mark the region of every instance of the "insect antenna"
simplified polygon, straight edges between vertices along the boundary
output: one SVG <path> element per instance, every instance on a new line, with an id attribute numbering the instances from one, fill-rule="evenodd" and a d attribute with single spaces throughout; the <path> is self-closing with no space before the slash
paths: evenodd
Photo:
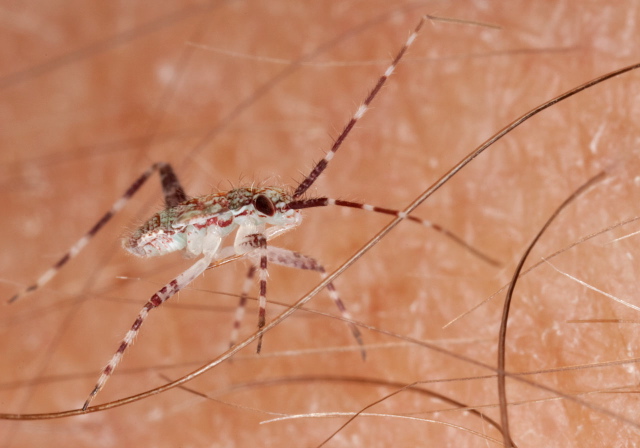
<path id="1" fill-rule="evenodd" d="M 317 163 L 310 173 L 298 186 L 293 195 L 293 199 L 297 199 L 306 192 L 326 168 L 328 164 L 334 156 L 359 119 L 365 114 L 374 98 L 375 98 L 388 79 L 395 70 L 399 62 L 407 51 L 416 38 L 425 21 L 425 17 L 423 16 L 401 49 L 397 54 L 382 76 L 378 80 L 376 84 L 364 101 L 352 117 L 334 142 L 330 150 L 321 161 Z"/>
<path id="2" fill-rule="evenodd" d="M 440 233 L 472 254 L 490 265 L 497 267 L 502 266 L 499 261 L 480 250 L 472 246 L 460 237 L 449 230 L 429 220 L 412 216 L 400 211 L 367 204 L 323 197 L 317 198 L 295 200 L 288 204 L 288 207 L 292 209 L 299 209 L 328 206 L 338 206 L 359 209 L 394 216 L 414 222 L 433 229 Z"/>

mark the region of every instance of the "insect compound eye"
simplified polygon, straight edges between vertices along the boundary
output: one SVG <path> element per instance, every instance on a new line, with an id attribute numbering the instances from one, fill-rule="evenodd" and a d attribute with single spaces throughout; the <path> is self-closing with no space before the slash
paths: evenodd
<path id="1" fill-rule="evenodd" d="M 274 203 L 267 196 L 263 195 L 259 195 L 255 197 L 253 203 L 256 210 L 261 213 L 268 216 L 272 216 L 275 214 L 276 210 Z"/>

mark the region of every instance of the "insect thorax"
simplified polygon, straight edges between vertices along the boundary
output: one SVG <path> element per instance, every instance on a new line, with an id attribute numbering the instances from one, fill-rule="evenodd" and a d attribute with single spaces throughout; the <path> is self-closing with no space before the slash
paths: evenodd
<path id="1" fill-rule="evenodd" d="M 143 257 L 157 256 L 185 249 L 189 235 L 199 232 L 215 232 L 219 237 L 224 237 L 235 230 L 240 225 L 251 224 L 257 226 L 269 225 L 283 227 L 292 227 L 298 225 L 301 219 L 300 211 L 288 209 L 288 205 L 293 199 L 282 189 L 274 187 L 265 188 L 239 188 L 228 191 L 192 198 L 173 207 L 167 208 L 155 214 L 144 224 L 123 240 L 123 247 L 132 254 Z"/>

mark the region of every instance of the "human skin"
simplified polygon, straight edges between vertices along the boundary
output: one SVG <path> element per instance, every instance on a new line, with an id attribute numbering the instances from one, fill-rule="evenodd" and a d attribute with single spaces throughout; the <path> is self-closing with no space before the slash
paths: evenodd
<path id="1" fill-rule="evenodd" d="M 171 162 L 190 196 L 257 182 L 295 186 L 322 157 L 423 14 L 497 24 L 501 29 L 433 21 L 427 24 L 402 63 L 309 193 L 401 209 L 487 138 L 530 109 L 594 77 L 638 61 L 638 2 L 513 2 L 412 3 L 350 2 L 226 2 L 147 29 L 145 25 L 196 3 L 174 1 L 150 8 L 144 2 L 123 8 L 68 1 L 4 11 L 0 82 L 2 219 L 0 223 L 0 291 L 7 299 L 54 263 L 88 229 L 153 161 Z M 0 439 L 4 446 L 317 446 L 348 417 L 307 418 L 259 425 L 282 414 L 354 412 L 413 381 L 429 381 L 424 387 L 481 410 L 499 422 L 495 372 L 469 360 L 495 367 L 504 292 L 447 328 L 442 327 L 507 284 L 528 244 L 559 205 L 592 176 L 605 169 L 608 177 L 567 207 L 535 247 L 525 268 L 592 233 L 637 216 L 638 74 L 632 73 L 608 81 L 544 112 L 488 149 L 416 210 L 415 215 L 433 220 L 500 261 L 496 269 L 439 234 L 410 222 L 402 223 L 334 282 L 354 319 L 375 329 L 362 329 L 368 356 L 364 363 L 345 323 L 300 311 L 264 336 L 263 354 L 256 357 L 254 344 L 186 386 L 225 403 L 177 389 L 124 406 L 87 415 L 42 421 L 0 422 Z M 632 222 L 583 243 L 531 271 L 515 287 L 507 337 L 507 371 L 526 372 L 580 366 L 570 371 L 525 376 L 552 391 L 507 379 L 511 435 L 518 446 L 621 446 L 639 437 L 634 392 L 638 374 L 635 362 L 589 368 L 591 364 L 637 358 L 633 338 L 638 312 L 584 286 L 553 268 L 636 305 L 636 237 L 613 241 L 638 230 Z M 47 287 L 2 310 L 0 359 L 1 413 L 42 413 L 79 409 L 145 300 L 193 262 L 177 255 L 145 260 L 129 256 L 120 247 L 120 238 L 162 206 L 158 180 L 153 178 L 131 202 Z M 135 343 L 95 404 L 130 396 L 161 385 L 214 359 L 226 350 L 237 298 L 219 293 L 239 294 L 248 265 L 241 262 L 211 270 L 149 317 Z M 302 226 L 272 243 L 316 257 L 331 273 L 389 222 L 390 217 L 329 207 L 306 210 Z M 326 446 L 487 446 L 481 436 L 435 423 L 378 416 L 359 416 Z M 501 433 L 480 418 L 417 391 L 403 391 L 366 412 L 445 421 L 501 440 Z M 319 282 L 316 274 L 271 267 L 267 294 L 271 301 L 292 304 Z M 338 315 L 326 293 L 320 293 L 306 306 Z M 240 334 L 245 338 L 255 331 L 258 311 L 251 303 Z M 285 309 L 272 302 L 267 311 L 269 321 Z M 451 354 L 436 353 L 415 340 L 433 343 Z M 136 30 L 139 35 L 108 41 L 125 30 Z M 597 322 L 593 319 L 621 319 L 629 322 Z M 89 46 L 107 39 L 109 46 Z"/>

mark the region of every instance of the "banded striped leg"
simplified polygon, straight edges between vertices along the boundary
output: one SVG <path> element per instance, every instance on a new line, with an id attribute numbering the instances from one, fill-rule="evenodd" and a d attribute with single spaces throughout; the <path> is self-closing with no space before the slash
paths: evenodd
<path id="1" fill-rule="evenodd" d="M 65 255 L 60 258 L 55 264 L 42 275 L 34 283 L 12 297 L 8 302 L 11 303 L 16 301 L 28 294 L 42 287 L 52 279 L 59 272 L 61 268 L 80 253 L 89 242 L 107 223 L 116 214 L 120 211 L 157 169 L 159 172 L 164 196 L 167 207 L 171 207 L 185 201 L 187 197 L 175 173 L 170 165 L 165 163 L 155 163 L 144 172 L 125 192 L 87 233 L 74 244 L 70 248 Z"/>
<path id="2" fill-rule="evenodd" d="M 255 237 L 255 243 L 258 248 L 257 251 L 257 255 L 259 258 L 259 307 L 258 328 L 259 332 L 264 327 L 266 320 L 266 284 L 268 275 L 267 266 L 268 257 L 267 256 L 267 237 L 263 234 L 255 234 L 251 236 Z M 262 345 L 263 334 L 259 334 L 258 343 L 256 353 L 260 354 Z"/>
<path id="3" fill-rule="evenodd" d="M 274 247 L 268 247 L 267 252 L 269 262 L 287 267 L 304 270 L 312 270 L 321 274 L 323 280 L 327 275 L 324 267 L 313 258 L 290 250 Z M 330 297 L 349 326 L 354 337 L 361 347 L 361 353 L 363 360 L 367 359 L 361 334 L 356 325 L 351 322 L 353 319 L 340 298 L 338 293 L 333 283 L 327 283 L 327 290 Z"/>
<path id="4" fill-rule="evenodd" d="M 246 234 L 240 229 L 237 234 L 236 253 L 246 253 L 250 255 L 254 264 L 254 270 L 257 269 L 259 274 L 259 305 L 258 328 L 259 332 L 264 327 L 266 320 L 266 286 L 268 275 L 267 237 L 264 233 L 264 230 L 248 224 Z M 253 276 L 251 269 L 246 280 L 239 307 L 245 308 L 247 292 L 250 286 L 250 281 Z M 237 335 L 235 328 L 239 328 L 241 320 L 244 315 L 244 309 L 239 309 L 236 314 L 236 322 L 234 322 L 234 331 L 232 331 L 232 345 Z M 263 336 L 261 333 L 258 338 L 258 343 L 256 353 L 260 354 L 262 345 Z M 255 231 L 259 233 L 248 233 Z"/>
<path id="5" fill-rule="evenodd" d="M 287 267 L 304 270 L 312 270 L 320 273 L 323 279 L 326 277 L 326 272 L 323 266 L 318 263 L 317 260 L 299 253 L 285 249 L 270 246 L 266 248 L 267 258 L 268 262 Z M 235 345 L 241 323 L 245 313 L 245 308 L 249 289 L 251 286 L 254 274 L 256 270 L 256 266 L 252 265 L 248 273 L 243 289 L 233 325 L 231 341 L 231 346 Z M 335 304 L 340 312 L 343 318 L 347 321 L 353 335 L 360 346 L 364 346 L 361 334 L 358 328 L 351 322 L 352 318 L 341 299 L 333 283 L 328 283 L 327 289 L 332 300 Z M 362 347 L 361 352 L 363 359 L 366 359 L 366 352 Z M 251 241 L 244 244 L 253 244 Z"/>
<path id="6" fill-rule="evenodd" d="M 121 360 L 125 351 L 132 343 L 140 330 L 141 326 L 151 310 L 159 306 L 189 284 L 206 270 L 214 257 L 215 252 L 206 255 L 177 277 L 168 283 L 152 296 L 139 313 L 138 316 L 130 329 L 126 334 L 118 349 L 102 372 L 94 388 L 85 402 L 82 408 L 84 411 L 88 408 L 91 402 L 104 386 Z"/>
<path id="7" fill-rule="evenodd" d="M 357 122 L 365 114 L 374 98 L 375 98 L 388 79 L 393 73 L 402 58 L 416 38 L 425 21 L 425 17 L 423 16 L 416 27 L 384 73 L 379 79 L 362 104 L 358 109 L 337 138 L 329 151 L 321 161 L 317 163 L 310 173 L 298 186 L 293 195 L 294 200 L 300 198 L 323 172 Z"/>
<path id="8" fill-rule="evenodd" d="M 181 203 L 187 201 L 188 197 L 185 192 L 174 171 L 170 164 L 164 163 L 158 163 L 153 166 L 158 166 L 161 183 L 166 207 L 169 208 L 176 206 Z"/>
<path id="9" fill-rule="evenodd" d="M 339 206 L 360 209 L 394 216 L 414 222 L 433 229 L 451 240 L 482 260 L 494 266 L 500 266 L 501 263 L 478 249 L 475 248 L 458 236 L 434 222 L 428 220 L 415 217 L 396 210 L 366 204 L 323 197 L 294 201 L 287 205 L 292 209 L 300 209 L 327 206 Z"/>
<path id="10" fill-rule="evenodd" d="M 255 275 L 256 267 L 255 265 L 251 265 L 246 276 L 238 305 L 236 311 L 230 341 L 230 347 L 234 346 L 238 339 L 239 331 L 245 312 L 249 291 L 253 283 L 253 279 Z"/>

